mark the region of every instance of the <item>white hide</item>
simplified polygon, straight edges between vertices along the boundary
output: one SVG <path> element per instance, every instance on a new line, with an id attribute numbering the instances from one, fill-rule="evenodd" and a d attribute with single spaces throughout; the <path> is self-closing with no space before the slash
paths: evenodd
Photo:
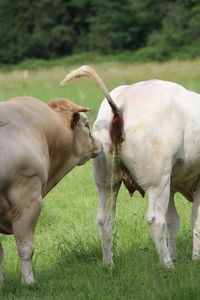
<path id="1" fill-rule="evenodd" d="M 124 133 L 125 139 L 120 148 L 119 157 L 136 181 L 145 192 L 149 202 L 147 218 L 151 233 L 160 261 L 167 267 L 173 267 L 172 257 L 175 253 L 175 239 L 179 224 L 179 218 L 174 205 L 174 192 L 181 192 L 188 200 L 193 201 L 193 259 L 200 259 L 200 253 L 200 152 L 200 95 L 188 90 L 177 84 L 170 82 L 158 80 L 150 80 L 130 85 L 118 87 L 111 92 L 111 96 L 121 113 L 124 121 Z M 99 208 L 97 219 L 102 244 L 104 264 L 112 264 L 112 233 L 114 224 L 116 201 L 122 178 L 119 164 L 117 159 L 115 166 L 113 182 L 113 187 L 111 187 L 111 170 L 112 160 L 109 130 L 113 115 L 109 105 L 105 99 L 101 106 L 93 128 L 93 136 L 103 144 L 104 151 L 94 159 L 94 174 L 99 196 Z M 168 230 L 168 246 L 165 236 Z"/>

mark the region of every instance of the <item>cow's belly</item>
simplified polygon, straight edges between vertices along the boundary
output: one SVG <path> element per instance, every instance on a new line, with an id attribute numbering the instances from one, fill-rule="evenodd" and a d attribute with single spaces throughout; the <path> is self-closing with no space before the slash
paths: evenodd
<path id="1" fill-rule="evenodd" d="M 196 189 L 197 183 L 199 182 L 200 178 L 200 162 L 198 161 L 193 162 L 195 163 L 189 162 L 191 163 L 181 162 L 177 162 L 174 166 L 172 170 L 171 179 L 171 190 L 175 192 L 179 192 L 185 196 L 189 201 L 193 201 L 193 194 Z"/>
<path id="2" fill-rule="evenodd" d="M 171 191 L 175 193 L 178 192 L 182 194 L 188 201 L 193 202 L 193 194 L 196 189 L 197 183 L 199 182 L 200 176 L 200 175 L 199 175 L 187 181 L 172 181 L 171 184 Z"/>

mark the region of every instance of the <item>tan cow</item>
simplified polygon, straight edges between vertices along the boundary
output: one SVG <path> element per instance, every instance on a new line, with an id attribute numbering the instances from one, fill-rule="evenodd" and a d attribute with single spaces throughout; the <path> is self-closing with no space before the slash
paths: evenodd
<path id="1" fill-rule="evenodd" d="M 95 142 L 90 133 L 87 116 L 83 113 L 90 109 L 75 104 L 66 99 L 58 99 L 51 101 L 48 105 L 32 97 L 18 97 L 5 102 L 0 102 L 0 210 L 0 232 L 4 234 L 13 234 L 15 238 L 21 265 L 21 283 L 31 284 L 35 281 L 32 269 L 32 256 L 34 251 L 33 238 L 35 226 L 41 210 L 42 198 L 71 170 L 77 165 L 81 165 L 100 152 L 101 148 L 97 142 Z M 0 242 L 0 282 L 4 281 L 2 270 L 3 254 L 2 244 Z"/>

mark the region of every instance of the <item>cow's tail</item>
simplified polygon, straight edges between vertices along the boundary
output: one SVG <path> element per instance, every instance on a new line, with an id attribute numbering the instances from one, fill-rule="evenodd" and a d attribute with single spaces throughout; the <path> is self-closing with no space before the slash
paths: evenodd
<path id="1" fill-rule="evenodd" d="M 92 67 L 88 65 L 84 65 L 79 68 L 71 71 L 70 72 L 65 78 L 65 79 L 61 81 L 60 85 L 63 85 L 73 79 L 81 77 L 88 77 L 93 80 L 94 80 L 97 85 L 100 89 L 106 98 L 108 102 L 111 107 L 113 113 L 119 113 L 118 108 L 111 97 L 103 81 Z"/>
<path id="2" fill-rule="evenodd" d="M 97 85 L 100 89 L 106 98 L 111 108 L 114 115 L 111 124 L 110 131 L 110 135 L 112 142 L 116 145 L 120 145 L 123 140 L 123 120 L 120 113 L 119 109 L 114 102 L 107 89 L 106 86 L 102 80 L 96 72 L 92 67 L 87 65 L 84 65 L 79 68 L 71 71 L 65 78 L 65 79 L 61 81 L 60 85 L 63 85 L 73 79 L 81 77 L 88 77 L 93 80 L 94 80 Z"/>

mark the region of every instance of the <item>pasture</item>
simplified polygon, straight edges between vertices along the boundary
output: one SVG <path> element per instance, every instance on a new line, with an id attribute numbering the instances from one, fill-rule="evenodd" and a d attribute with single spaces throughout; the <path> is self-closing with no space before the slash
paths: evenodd
<path id="1" fill-rule="evenodd" d="M 118 198 L 114 240 L 114 256 L 115 266 L 111 269 L 102 265 L 102 253 L 95 219 L 98 205 L 97 197 L 92 175 L 92 163 L 90 162 L 83 166 L 77 167 L 62 180 L 45 198 L 43 204 L 43 209 L 36 227 L 35 242 L 35 253 L 33 262 L 37 284 L 27 287 L 20 285 L 18 258 L 15 243 L 12 236 L 1 236 L 3 243 L 5 256 L 4 263 L 4 272 L 6 284 L 0 288 L 0 299 L 8 300 L 15 299 L 96 299 L 149 299 L 198 299 L 200 295 L 200 262 L 191 262 L 192 244 L 192 237 L 190 221 L 191 205 L 177 193 L 176 202 L 181 222 L 177 242 L 177 257 L 174 270 L 165 270 L 159 262 L 145 219 L 147 203 L 137 192 L 131 199 L 122 185 Z M 85 77 L 60 88 L 59 83 L 70 69 L 77 68 L 78 64 L 59 67 L 28 71 L 28 78 L 21 70 L 4 73 L 0 73 L 0 100 L 5 100 L 15 96 L 27 95 L 36 97 L 46 102 L 59 97 L 65 97 L 77 103 L 93 109 L 88 114 L 91 127 L 103 97 L 101 93 L 94 83 Z M 93 65 L 106 84 L 109 90 L 121 84 L 130 84 L 138 81 L 155 78 L 177 82 L 190 89 L 200 93 L 200 60 L 193 61 L 141 64 L 102 63 Z"/>

